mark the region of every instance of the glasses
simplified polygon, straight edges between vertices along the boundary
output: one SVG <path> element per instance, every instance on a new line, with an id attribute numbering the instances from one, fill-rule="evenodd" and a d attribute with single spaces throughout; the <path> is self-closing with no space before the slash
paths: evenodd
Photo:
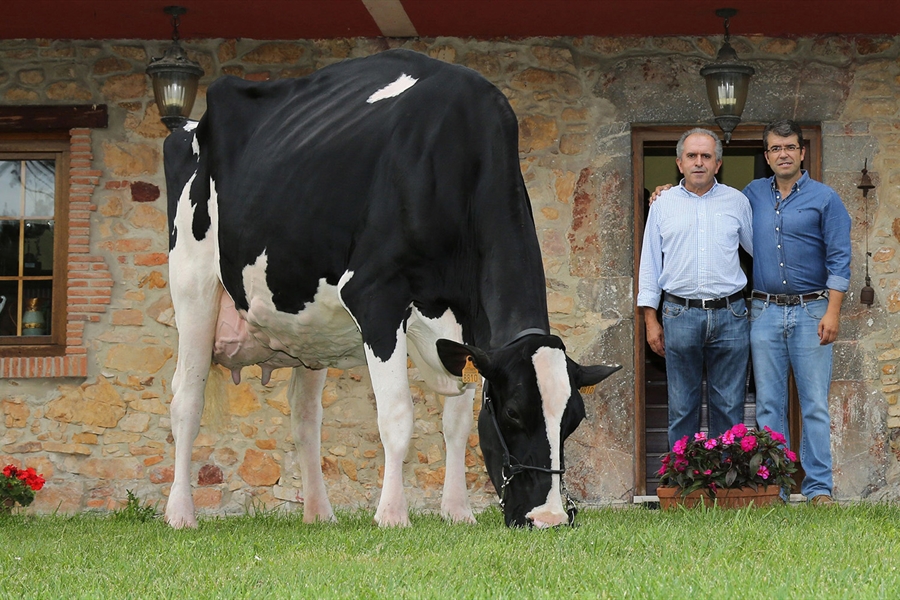
<path id="1" fill-rule="evenodd" d="M 800 149 L 800 146 L 793 144 L 782 146 L 772 146 L 768 148 L 767 152 L 772 153 L 778 154 L 783 150 L 787 152 L 794 152 Z"/>

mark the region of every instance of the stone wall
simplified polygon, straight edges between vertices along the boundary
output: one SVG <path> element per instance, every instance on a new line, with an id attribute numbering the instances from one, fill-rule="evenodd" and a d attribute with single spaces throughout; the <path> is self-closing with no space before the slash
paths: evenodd
<path id="1" fill-rule="evenodd" d="M 519 117 L 522 169 L 531 197 L 546 270 L 551 323 L 575 359 L 583 363 L 616 361 L 626 366 L 586 399 L 588 418 L 568 444 L 569 486 L 576 496 L 593 503 L 629 502 L 634 492 L 634 286 L 631 128 L 633 124 L 697 124 L 711 118 L 698 70 L 713 58 L 722 39 L 718 38 L 561 38 L 514 41 L 341 39 L 312 41 L 190 40 L 183 44 L 206 72 L 193 116 L 203 115 L 205 85 L 224 73 L 259 80 L 305 75 L 329 63 L 401 46 L 477 70 L 503 90 Z M 90 131 L 91 171 L 99 175 L 90 196 L 88 254 L 108 268 L 113 282 L 108 307 L 80 329 L 87 353 L 86 378 L 8 378 L 0 381 L 0 461 L 35 466 L 49 480 L 30 511 L 114 509 L 131 489 L 142 499 L 163 504 L 172 478 L 173 455 L 168 414 L 177 337 L 167 285 L 165 193 L 161 143 L 165 137 L 144 71 L 150 56 L 161 55 L 162 43 L 135 41 L 0 40 L 0 101 L 4 104 L 108 104 L 109 128 Z M 743 119 L 753 123 L 788 117 L 822 126 L 824 180 L 840 192 L 854 220 L 853 282 L 844 309 L 831 398 L 838 497 L 899 497 L 900 411 L 897 366 L 900 361 L 900 284 L 894 256 L 900 242 L 900 65 L 900 38 L 823 37 L 812 39 L 733 38 L 739 56 L 757 67 Z M 296 507 L 301 499 L 290 431 L 284 369 L 276 372 L 268 386 L 261 386 L 259 369 L 244 369 L 244 381 L 235 387 L 225 371 L 213 369 L 201 431 L 194 448 L 195 501 L 201 513 L 241 513 L 250 502 Z M 338 507 L 375 506 L 382 477 L 382 457 L 368 373 L 361 368 L 330 372 L 324 396 L 323 465 L 332 500 Z M 440 416 L 443 399 L 422 387 L 411 368 L 415 431 L 404 478 L 413 508 L 436 510 L 444 468 Z M 877 303 L 866 309 L 856 299 L 865 272 L 864 205 L 856 184 L 865 158 L 877 187 L 868 200 L 870 265 Z M 472 429 L 467 456 L 468 479 L 475 507 L 495 501 Z"/>

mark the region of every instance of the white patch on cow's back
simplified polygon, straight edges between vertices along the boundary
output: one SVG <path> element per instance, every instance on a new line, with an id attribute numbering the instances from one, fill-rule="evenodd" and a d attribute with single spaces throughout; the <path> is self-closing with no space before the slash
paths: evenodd
<path id="1" fill-rule="evenodd" d="M 404 73 L 398 79 L 373 93 L 367 98 L 367 103 L 371 104 L 376 102 L 382 100 L 398 96 L 413 86 L 419 80 Z"/>

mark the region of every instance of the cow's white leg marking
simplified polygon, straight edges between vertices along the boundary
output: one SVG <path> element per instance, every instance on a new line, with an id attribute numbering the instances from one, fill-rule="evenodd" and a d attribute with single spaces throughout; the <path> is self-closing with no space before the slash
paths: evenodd
<path id="1" fill-rule="evenodd" d="M 476 523 L 475 518 L 469 503 L 466 481 L 465 454 L 468 437 L 471 431 L 473 419 L 473 401 L 475 389 L 474 384 L 468 386 L 463 395 L 445 398 L 443 413 L 443 426 L 446 449 L 445 478 L 442 496 L 441 515 L 451 522 Z"/>
<path id="2" fill-rule="evenodd" d="M 212 229 L 200 243 L 194 239 L 191 232 L 193 213 L 188 195 L 193 176 L 183 190 L 176 209 L 175 225 L 179 228 L 176 244 L 169 255 L 169 277 L 178 335 L 178 355 L 173 382 L 173 398 L 170 409 L 171 427 L 175 445 L 174 479 L 166 506 L 165 521 L 176 528 L 197 526 L 191 494 L 191 460 L 192 446 L 199 430 L 204 401 L 204 391 L 211 361 L 220 297 L 223 289 L 216 275 L 217 270 L 214 265 L 216 232 Z M 215 191 L 212 187 L 209 208 L 213 212 Z"/>
<path id="3" fill-rule="evenodd" d="M 403 490 L 403 462 L 407 452 L 413 431 L 413 407 L 407 373 L 407 348 L 402 323 L 397 332 L 395 351 L 386 362 L 376 357 L 369 346 L 365 343 L 365 352 L 375 395 L 379 430 L 385 454 L 385 469 L 381 495 L 374 520 L 381 526 L 409 526 L 407 502 Z"/>
<path id="4" fill-rule="evenodd" d="M 335 517 L 329 501 L 321 468 L 321 427 L 323 411 L 321 399 L 328 369 L 313 370 L 302 367 L 293 368 L 293 373 L 289 386 L 288 395 L 291 406 L 292 431 L 301 469 L 304 499 L 303 521 L 307 523 L 318 521 L 335 521 Z"/>
<path id="5" fill-rule="evenodd" d="M 443 412 L 443 432 L 446 446 L 445 477 L 440 514 L 449 521 L 475 523 L 475 518 L 469 503 L 466 481 L 465 451 L 473 420 L 472 412 L 475 386 L 462 384 L 460 378 L 452 376 L 444 369 L 436 350 L 436 340 L 441 338 L 462 341 L 462 328 L 449 309 L 437 319 L 426 318 L 414 306 L 407 327 L 408 353 L 418 368 L 420 375 L 429 387 L 438 393 L 446 395 Z"/>
<path id="6" fill-rule="evenodd" d="M 406 91 L 419 80 L 406 74 L 401 74 L 398 79 L 373 93 L 367 98 L 367 103 L 371 104 L 384 99 L 395 97 Z"/>
<path id="7" fill-rule="evenodd" d="M 567 373 L 565 352 L 559 349 L 543 347 L 537 350 L 532 358 L 542 402 L 542 408 L 547 429 L 552 469 L 559 469 L 561 464 L 561 424 L 563 415 L 571 393 L 571 387 Z M 552 475 L 552 484 L 545 503 L 536 507 L 526 514 L 526 518 L 531 519 L 535 527 L 541 528 L 557 526 L 567 522 L 568 517 L 561 502 L 560 475 Z"/>

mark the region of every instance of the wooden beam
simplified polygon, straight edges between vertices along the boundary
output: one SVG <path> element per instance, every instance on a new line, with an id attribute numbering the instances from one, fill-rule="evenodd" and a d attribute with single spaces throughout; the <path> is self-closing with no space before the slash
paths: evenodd
<path id="1" fill-rule="evenodd" d="M 106 128 L 108 124 L 107 104 L 95 104 L 93 105 L 40 105 L 0 106 L 0 132 L 19 132 L 24 131 L 35 132 L 53 130 L 66 130 L 74 128 Z"/>
<path id="2" fill-rule="evenodd" d="M 384 36 L 401 38 L 410 37 L 418 37 L 418 33 L 399 0 L 361 0 Z"/>

